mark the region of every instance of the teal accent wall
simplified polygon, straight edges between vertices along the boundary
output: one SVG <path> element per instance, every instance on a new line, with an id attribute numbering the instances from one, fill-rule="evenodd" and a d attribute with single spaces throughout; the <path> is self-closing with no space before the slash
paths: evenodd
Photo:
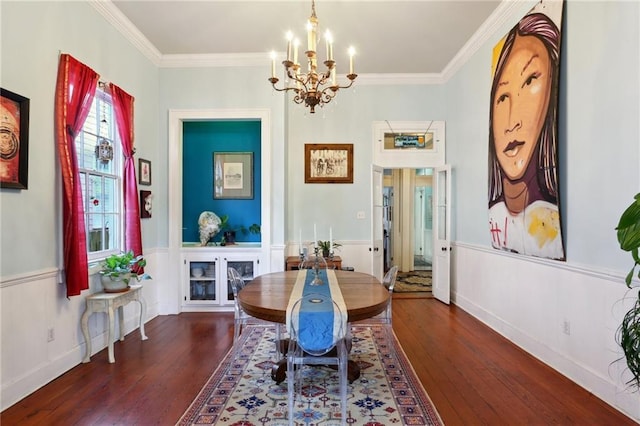
<path id="1" fill-rule="evenodd" d="M 228 215 L 230 225 L 235 228 L 243 226 L 248 229 L 254 223 L 261 225 L 261 123 L 257 121 L 196 121 L 183 124 L 183 242 L 199 242 L 198 219 L 202 211 L 211 211 L 220 217 Z M 213 199 L 213 156 L 214 152 L 253 152 L 253 199 Z M 236 242 L 260 242 L 260 235 L 237 232 Z M 222 235 L 214 236 L 214 241 L 219 242 Z"/>

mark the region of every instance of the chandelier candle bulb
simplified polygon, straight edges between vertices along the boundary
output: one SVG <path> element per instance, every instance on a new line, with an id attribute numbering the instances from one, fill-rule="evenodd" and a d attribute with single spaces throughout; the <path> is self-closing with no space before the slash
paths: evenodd
<path id="1" fill-rule="evenodd" d="M 299 229 L 299 254 L 302 254 L 303 252 L 302 242 L 301 233 L 301 229 Z"/>
<path id="2" fill-rule="evenodd" d="M 308 33 L 308 51 L 316 52 L 316 27 L 317 21 L 312 18 L 308 21 L 307 25 Z"/>
<path id="3" fill-rule="evenodd" d="M 355 49 L 352 47 L 350 47 L 349 50 L 349 72 L 350 74 L 354 74 L 354 71 L 353 58 L 355 54 Z"/>
<path id="4" fill-rule="evenodd" d="M 276 55 L 275 51 L 272 51 L 271 54 L 272 63 L 271 66 L 271 77 L 274 78 L 276 77 Z"/>
<path id="5" fill-rule="evenodd" d="M 292 32 L 288 31 L 290 32 L 287 32 L 287 61 L 290 61 L 291 59 L 292 42 L 293 36 Z"/>
<path id="6" fill-rule="evenodd" d="M 293 43 L 294 43 L 294 52 L 293 61 L 294 65 L 298 65 L 298 50 L 300 43 L 299 39 L 296 38 Z"/>
<path id="7" fill-rule="evenodd" d="M 325 33 L 326 46 L 327 52 L 327 60 L 329 61 L 333 60 L 333 51 L 332 44 L 333 40 L 330 31 L 327 30 Z"/>

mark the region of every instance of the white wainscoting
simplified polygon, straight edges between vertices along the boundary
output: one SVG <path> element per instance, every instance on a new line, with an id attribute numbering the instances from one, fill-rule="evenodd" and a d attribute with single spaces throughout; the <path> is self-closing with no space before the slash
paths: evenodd
<path id="1" fill-rule="evenodd" d="M 1 379 L 1 409 L 2 411 L 82 362 L 86 348 L 85 341 L 81 331 L 80 318 L 85 309 L 85 297 L 101 290 L 98 274 L 90 277 L 90 289 L 83 291 L 81 295 L 67 298 L 65 286 L 59 283 L 59 269 L 53 268 L 47 270 L 0 278 L 1 322 L 1 337 L 2 359 L 0 375 Z M 147 315 L 145 322 L 158 315 L 158 275 L 155 268 L 156 263 L 154 253 L 144 253 L 148 263 L 145 269 L 155 280 L 144 282 L 143 294 L 147 303 Z M 88 322 L 94 354 L 107 347 L 108 322 L 106 314 L 92 314 Z M 125 332 L 129 334 L 138 327 L 140 304 L 130 304 L 125 307 Z M 49 329 L 54 332 L 54 340 L 48 341 Z M 126 338 L 139 338 L 133 335 Z"/>
<path id="2" fill-rule="evenodd" d="M 640 420 L 640 396 L 627 390 L 626 382 L 630 377 L 625 364 L 617 361 L 623 355 L 615 340 L 616 332 L 624 314 L 631 306 L 639 289 L 629 290 L 624 283 L 624 278 L 621 274 L 592 269 L 584 266 L 511 254 L 488 248 L 456 243 L 452 253 L 452 299 L 454 303 L 517 345 L 613 406 L 636 420 Z"/>

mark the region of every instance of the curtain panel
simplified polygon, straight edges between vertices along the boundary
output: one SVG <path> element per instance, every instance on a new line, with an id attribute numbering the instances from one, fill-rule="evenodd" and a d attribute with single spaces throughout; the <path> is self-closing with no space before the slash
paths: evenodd
<path id="1" fill-rule="evenodd" d="M 63 243 L 64 273 L 68 297 L 78 295 L 84 290 L 88 289 L 88 268 L 85 223 L 82 190 L 77 160 L 77 155 L 74 141 L 89 113 L 100 76 L 94 71 L 68 54 L 60 54 L 59 64 L 55 96 L 55 139 L 58 151 L 62 177 L 63 189 Z"/>
<path id="2" fill-rule="evenodd" d="M 135 170 L 135 165 L 133 156 L 135 152 L 134 145 L 134 98 L 117 86 L 111 83 L 109 85 L 112 97 L 118 133 L 122 144 L 124 159 L 123 181 L 124 211 L 125 250 L 132 250 L 136 256 L 142 254 L 140 215 L 138 200 L 138 194 Z M 140 267 L 138 273 L 143 272 Z"/>

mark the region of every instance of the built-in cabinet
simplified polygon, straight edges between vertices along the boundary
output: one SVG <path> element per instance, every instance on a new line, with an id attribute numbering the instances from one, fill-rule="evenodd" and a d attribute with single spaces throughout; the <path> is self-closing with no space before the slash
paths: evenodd
<path id="1" fill-rule="evenodd" d="M 233 301 L 226 277 L 227 262 L 242 262 L 237 265 L 246 278 L 282 269 L 284 263 L 284 244 L 274 248 L 272 241 L 272 226 L 284 230 L 284 214 L 277 214 L 275 224 L 271 217 L 273 205 L 272 187 L 284 188 L 284 176 L 277 172 L 278 180 L 272 183 L 271 109 L 175 109 L 169 111 L 168 223 L 169 253 L 168 275 L 167 284 L 160 294 L 162 313 L 173 314 L 192 311 L 233 311 Z M 184 227 L 198 227 L 196 216 L 183 217 L 185 200 L 183 170 L 185 166 L 183 156 L 184 124 L 193 121 L 220 121 L 231 122 L 240 120 L 260 121 L 260 155 L 253 158 L 260 161 L 259 179 L 255 179 L 254 194 L 260 196 L 260 221 L 253 219 L 243 224 L 248 227 L 253 221 L 260 225 L 260 242 L 248 242 L 226 247 L 214 246 L 202 247 L 190 237 L 184 237 Z M 192 263 L 206 271 L 215 271 L 216 276 L 191 277 Z M 241 220 L 231 214 L 231 224 L 242 224 Z M 210 204 L 201 208 L 219 213 Z M 250 264 L 254 266 L 240 268 Z M 281 234 L 277 240 L 282 241 Z M 208 192 L 207 199 L 212 196 Z M 251 151 L 258 152 L 257 148 Z"/>
<path id="2" fill-rule="evenodd" d="M 183 249 L 182 258 L 182 311 L 233 311 L 234 299 L 233 292 L 227 276 L 227 268 L 232 267 L 238 271 L 247 283 L 259 274 L 260 260 L 259 252 L 251 249 L 214 247 L 202 247 L 191 249 Z"/>

